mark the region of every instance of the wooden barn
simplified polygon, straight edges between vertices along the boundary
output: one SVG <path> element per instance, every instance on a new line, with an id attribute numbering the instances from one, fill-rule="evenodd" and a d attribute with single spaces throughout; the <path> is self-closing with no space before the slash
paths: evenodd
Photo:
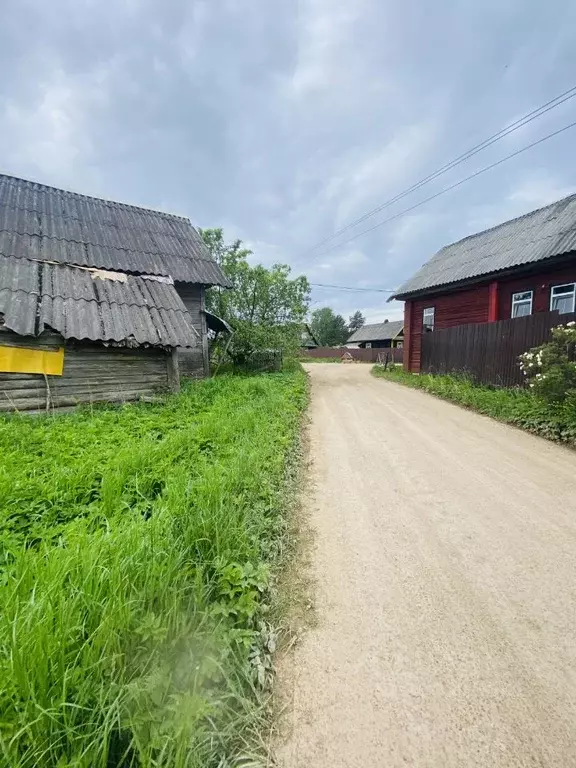
<path id="1" fill-rule="evenodd" d="M 209 374 L 207 326 L 211 319 L 204 307 L 205 289 L 229 284 L 188 219 L 173 215 L 73 193 L 0 174 L 0 411 L 39 411 L 91 402 L 136 400 L 179 387 L 181 374 L 200 377 Z"/>
<path id="2" fill-rule="evenodd" d="M 405 301 L 404 330 L 404 368 L 414 372 L 420 371 L 422 334 L 465 324 L 493 322 L 542 312 L 557 311 L 561 314 L 576 312 L 576 195 L 572 195 L 557 202 L 444 247 L 390 298 Z"/>
<path id="3" fill-rule="evenodd" d="M 353 333 L 347 341 L 346 346 L 352 348 L 377 348 L 381 349 L 402 348 L 403 344 L 403 320 L 397 321 L 390 321 L 386 319 L 382 323 L 370 324 L 364 325 Z"/>

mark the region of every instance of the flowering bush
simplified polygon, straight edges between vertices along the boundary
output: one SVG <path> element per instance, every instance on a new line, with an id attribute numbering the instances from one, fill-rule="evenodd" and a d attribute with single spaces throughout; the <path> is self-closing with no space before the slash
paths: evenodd
<path id="1" fill-rule="evenodd" d="M 520 367 L 526 377 L 529 386 L 534 392 L 550 402 L 562 402 L 569 398 L 576 397 L 576 362 L 574 362 L 576 345 L 576 322 L 573 321 L 553 328 L 551 333 L 552 337 L 551 341 L 533 349 L 520 356 Z"/>

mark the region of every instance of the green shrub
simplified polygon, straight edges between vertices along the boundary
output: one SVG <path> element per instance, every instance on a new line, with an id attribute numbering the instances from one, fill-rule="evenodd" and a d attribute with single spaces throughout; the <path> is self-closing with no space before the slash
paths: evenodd
<path id="1" fill-rule="evenodd" d="M 0 553 L 0 764 L 16 768 L 113 768 L 123 766 L 195 768 L 236 764 L 239 759 L 264 753 L 260 731 L 263 726 L 265 692 L 274 633 L 269 624 L 270 582 L 283 544 L 288 471 L 295 459 L 301 414 L 306 402 L 306 382 L 302 371 L 256 377 L 223 377 L 189 385 L 183 393 L 157 405 L 130 405 L 46 418 L 7 417 L 0 419 Z"/>
<path id="2" fill-rule="evenodd" d="M 572 321 L 564 325 L 560 325 L 552 329 L 551 336 L 551 341 L 532 349 L 520 356 L 520 366 L 527 379 L 529 386 L 535 393 L 550 403 L 561 403 L 576 392 L 576 362 L 574 362 L 574 351 L 576 347 L 576 322 Z"/>

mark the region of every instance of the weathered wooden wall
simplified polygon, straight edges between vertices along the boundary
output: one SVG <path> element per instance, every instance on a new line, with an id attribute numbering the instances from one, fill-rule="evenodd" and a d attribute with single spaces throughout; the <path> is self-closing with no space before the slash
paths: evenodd
<path id="1" fill-rule="evenodd" d="M 397 348 L 399 343 L 402 349 L 403 341 L 403 336 L 401 335 L 394 339 L 382 340 L 367 342 L 360 342 L 358 346 L 363 349 L 367 348 L 380 349 L 384 349 Z M 365 347 L 369 342 L 371 347 Z"/>
<path id="2" fill-rule="evenodd" d="M 519 356 L 530 349 L 549 340 L 551 328 L 575 320 L 576 314 L 560 314 L 556 312 L 539 312 L 532 315 L 489 323 L 462 325 L 443 330 L 436 330 L 422 336 L 421 353 L 421 372 L 436 374 L 459 373 L 469 375 L 477 382 L 501 387 L 522 386 L 526 382 L 519 366 Z"/>
<path id="3" fill-rule="evenodd" d="M 405 302 L 405 324 L 404 333 L 406 338 L 410 335 L 410 341 L 408 345 L 409 352 L 405 354 L 404 359 L 409 370 L 416 372 L 420 370 L 420 360 L 423 328 L 422 328 L 424 308 L 435 307 L 435 330 L 445 329 L 467 323 L 480 323 L 488 321 L 488 283 L 469 289 L 424 299 L 409 301 Z"/>
<path id="4" fill-rule="evenodd" d="M 533 313 L 549 312 L 551 291 L 552 286 L 576 282 L 576 257 L 571 257 L 569 264 L 550 265 L 543 269 L 541 264 L 536 264 L 533 269 L 522 274 L 507 274 L 496 279 L 495 276 L 466 289 L 455 290 L 405 302 L 405 369 L 418 373 L 421 367 L 422 329 L 423 311 L 426 307 L 435 307 L 435 331 L 462 325 L 509 319 L 511 314 L 512 294 L 521 291 L 533 291 Z M 490 302 L 491 288 L 495 303 L 493 315 L 490 310 Z"/>
<path id="5" fill-rule="evenodd" d="M 176 289 L 192 318 L 193 324 L 199 335 L 192 341 L 196 346 L 189 348 L 179 348 L 179 360 L 180 374 L 198 378 L 209 375 L 208 343 L 206 323 L 204 312 L 205 290 L 203 286 L 184 283 L 176 283 Z"/>
<path id="6" fill-rule="evenodd" d="M 533 290 L 533 313 L 550 311 L 551 286 L 576 282 L 576 263 L 573 262 L 561 269 L 546 269 L 530 275 L 518 276 L 498 281 L 497 291 L 498 307 L 498 314 L 496 319 L 503 320 L 511 316 L 512 294 L 516 292 Z"/>
<path id="7" fill-rule="evenodd" d="M 159 348 L 144 348 L 130 349 L 119 347 L 106 347 L 101 344 L 80 342 L 66 342 L 58 335 L 45 335 L 39 338 L 21 337 L 7 331 L 0 331 L 0 344 L 54 349 L 65 346 L 63 376 L 45 376 L 38 374 L 0 373 L 0 411 L 41 411 L 52 408 L 69 407 L 84 403 L 129 401 L 156 394 L 175 386 L 171 354 Z"/>

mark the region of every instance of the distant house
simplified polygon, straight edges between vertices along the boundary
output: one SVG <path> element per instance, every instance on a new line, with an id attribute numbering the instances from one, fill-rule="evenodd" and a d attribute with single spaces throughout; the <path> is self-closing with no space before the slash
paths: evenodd
<path id="1" fill-rule="evenodd" d="M 301 348 L 309 350 L 314 349 L 320 346 L 311 329 L 308 323 L 305 323 L 302 328 L 301 335 Z"/>
<path id="2" fill-rule="evenodd" d="M 212 285 L 228 286 L 228 282 L 187 218 L 73 193 L 0 174 L 0 410 L 35 411 L 87 402 L 136 400 L 163 390 L 178 389 L 180 375 L 204 376 L 208 374 L 207 324 L 211 321 L 204 309 L 205 288 Z"/>
<path id="3" fill-rule="evenodd" d="M 405 334 L 404 367 L 415 372 L 420 371 L 421 339 L 423 333 L 469 323 L 484 323 L 547 311 L 574 312 L 576 308 L 576 194 L 557 202 L 444 247 L 391 297 L 405 301 L 404 330 Z"/>
<path id="4" fill-rule="evenodd" d="M 401 348 L 403 345 L 403 331 L 404 321 L 390 321 L 386 320 L 381 323 L 365 325 L 353 333 L 347 341 L 346 346 L 350 348 Z"/>

